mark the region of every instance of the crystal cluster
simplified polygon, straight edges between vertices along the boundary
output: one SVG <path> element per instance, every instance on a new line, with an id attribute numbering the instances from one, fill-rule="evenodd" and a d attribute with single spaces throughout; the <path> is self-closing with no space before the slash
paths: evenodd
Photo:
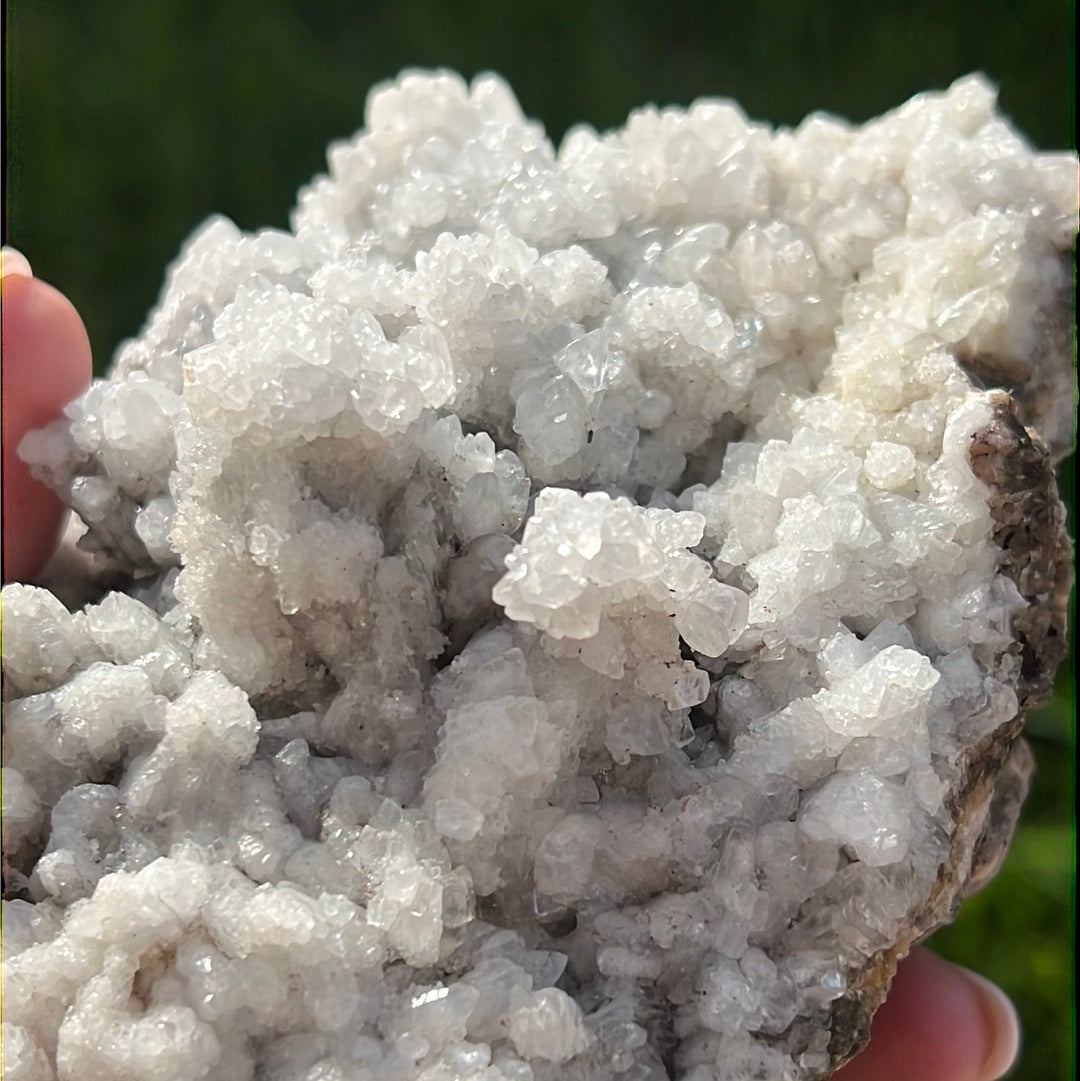
<path id="1" fill-rule="evenodd" d="M 123 587 L 74 612 L 40 587 L 4 589 L 4 1077 L 10 1081 L 792 1081 L 823 1077 L 858 1049 L 899 958 L 994 869 L 1025 786 L 1021 715 L 1043 692 L 1059 653 L 1069 560 L 1048 454 L 1068 445 L 1070 249 L 1077 224 L 1075 157 L 1034 153 L 996 113 L 992 88 L 972 77 L 859 128 L 823 115 L 775 132 L 723 100 L 635 113 L 621 132 L 570 131 L 558 153 L 498 78 L 412 74 L 371 94 L 364 131 L 329 149 L 329 172 L 301 192 L 289 231 L 246 235 L 217 217 L 188 241 L 143 332 L 56 425 L 28 436 L 21 451 L 86 523 L 82 543 Z"/>

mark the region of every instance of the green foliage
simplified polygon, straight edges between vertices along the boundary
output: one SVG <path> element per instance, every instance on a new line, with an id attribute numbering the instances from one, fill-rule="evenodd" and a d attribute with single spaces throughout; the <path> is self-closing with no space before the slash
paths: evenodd
<path id="1" fill-rule="evenodd" d="M 859 121 L 973 70 L 982 70 L 1000 85 L 1002 107 L 1039 147 L 1072 146 L 1072 4 L 1067 0 L 942 4 L 938 0 L 705 2 L 690 0 L 545 0 L 339 2 L 335 0 L 18 0 L 6 6 L 8 176 L 6 240 L 26 252 L 38 273 L 67 291 L 86 318 L 99 371 L 121 339 L 136 333 L 182 240 L 209 212 L 224 212 L 244 228 L 285 224 L 297 187 L 323 167 L 325 145 L 359 127 L 367 89 L 408 66 L 447 66 L 469 75 L 492 68 L 509 78 L 527 113 L 542 118 L 554 138 L 580 119 L 602 128 L 622 123 L 630 109 L 648 102 L 680 105 L 704 95 L 735 97 L 752 116 L 788 125 L 821 108 Z M 1018 1001 L 1027 1035 L 1024 1059 L 1015 1077 L 1035 1081 L 1072 1078 L 1073 686 L 1066 676 L 1051 707 L 1030 722 L 1039 770 L 1020 834 L 1001 876 L 936 941 L 944 953 L 996 979 Z"/>
<path id="2" fill-rule="evenodd" d="M 978 971 L 1006 989 L 1015 1002 L 1023 1020 L 1025 1039 L 1023 1063 L 1014 1077 L 1065 1081 L 1073 1077 L 1074 1034 L 1069 1015 L 1074 961 L 1065 929 L 1069 925 L 1072 885 L 1075 880 L 1075 848 L 1073 828 L 1067 822 L 1028 822 L 1018 832 L 1005 865 L 998 877 L 985 891 L 968 901 L 958 922 L 935 936 L 934 947 L 951 960 Z"/>

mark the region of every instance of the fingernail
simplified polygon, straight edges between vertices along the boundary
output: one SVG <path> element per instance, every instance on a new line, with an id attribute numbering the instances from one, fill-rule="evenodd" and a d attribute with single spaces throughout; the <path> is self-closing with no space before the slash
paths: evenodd
<path id="1" fill-rule="evenodd" d="M 1020 1049 L 1021 1032 L 1018 1016 L 1014 1005 L 1001 989 L 981 976 L 965 968 L 957 966 L 960 973 L 969 983 L 976 992 L 987 1025 L 994 1037 L 992 1046 L 977 1081 L 998 1081 L 1006 1075 L 1015 1063 Z"/>
<path id="2" fill-rule="evenodd" d="M 29 261 L 19 251 L 12 247 L 4 246 L 0 251 L 0 277 L 5 277 L 9 275 L 19 275 L 32 278 L 33 274 Z"/>

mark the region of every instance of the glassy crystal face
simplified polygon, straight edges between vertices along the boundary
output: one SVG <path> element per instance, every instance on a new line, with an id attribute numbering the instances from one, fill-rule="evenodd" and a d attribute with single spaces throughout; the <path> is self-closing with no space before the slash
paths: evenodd
<path id="1" fill-rule="evenodd" d="M 621 132 L 574 129 L 557 153 L 498 78 L 409 74 L 371 94 L 364 130 L 329 149 L 329 171 L 300 193 L 289 231 L 247 235 L 216 217 L 187 242 L 144 329 L 57 425 L 28 437 L 21 450 L 87 524 L 84 541 L 127 586 L 74 613 L 41 588 L 4 589 L 4 1076 L 207 1081 L 501 1081 L 819 1078 L 856 1049 L 895 957 L 944 918 L 1008 835 L 993 777 L 1019 774 L 1016 719 L 1052 665 L 1068 562 L 1049 459 L 1020 423 L 1040 428 L 1053 450 L 1067 444 L 1069 250 L 1076 230 L 1076 157 L 1034 153 L 996 113 L 992 88 L 972 77 L 859 128 L 818 114 L 790 132 L 751 122 L 729 101 L 635 113 Z"/>

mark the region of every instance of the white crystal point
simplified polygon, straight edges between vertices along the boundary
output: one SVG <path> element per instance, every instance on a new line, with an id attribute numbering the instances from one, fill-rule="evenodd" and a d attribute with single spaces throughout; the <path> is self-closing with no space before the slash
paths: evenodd
<path id="1" fill-rule="evenodd" d="M 799 818 L 800 829 L 812 840 L 829 841 L 848 846 L 856 858 L 871 866 L 885 866 L 899 862 L 907 852 L 912 837 L 911 812 L 900 789 L 895 783 L 864 770 L 848 774 L 838 774 L 830 778 L 822 788 L 809 799 Z"/>
<path id="2" fill-rule="evenodd" d="M 718 657 L 745 628 L 748 608 L 745 592 L 712 579 L 709 565 L 686 550 L 700 542 L 704 523 L 700 514 L 634 506 L 627 498 L 613 499 L 600 491 L 583 495 L 566 489 L 545 487 L 537 497 L 522 540 L 506 560 L 507 572 L 494 588 L 492 596 L 512 620 L 534 624 L 555 638 L 591 638 L 599 632 L 601 617 L 622 606 L 624 613 L 642 607 L 670 615 L 692 649 Z"/>

